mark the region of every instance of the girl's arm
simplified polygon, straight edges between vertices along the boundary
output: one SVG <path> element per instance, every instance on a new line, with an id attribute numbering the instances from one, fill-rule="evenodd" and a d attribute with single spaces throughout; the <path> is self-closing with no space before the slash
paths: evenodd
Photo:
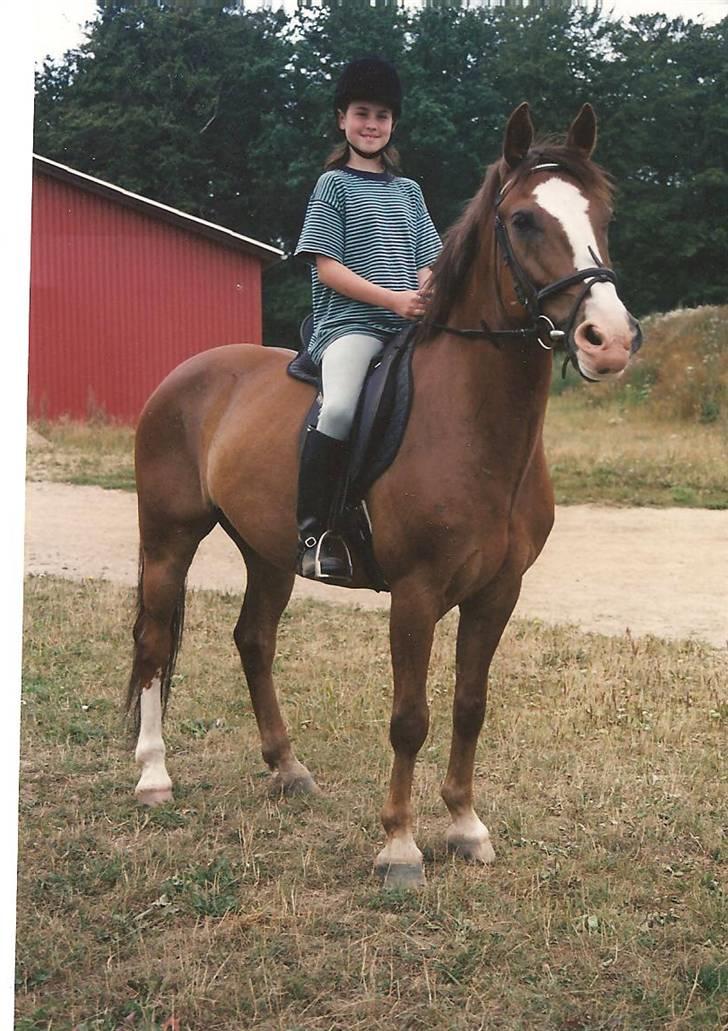
<path id="1" fill-rule="evenodd" d="M 424 305 L 419 291 L 409 290 L 397 291 L 378 286 L 355 273 L 336 260 L 322 255 L 316 255 L 316 263 L 319 280 L 325 285 L 339 293 L 355 300 L 392 311 L 409 321 L 418 318 L 424 314 Z M 417 274 L 421 286 L 420 274 L 426 269 Z"/>

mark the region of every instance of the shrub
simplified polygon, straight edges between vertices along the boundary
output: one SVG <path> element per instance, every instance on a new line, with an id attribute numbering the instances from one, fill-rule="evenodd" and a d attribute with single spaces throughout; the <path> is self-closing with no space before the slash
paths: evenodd
<path id="1" fill-rule="evenodd" d="M 649 396 L 649 403 L 657 416 L 701 422 L 728 422 L 728 307 L 705 307 L 650 317 L 645 327 L 644 357 L 641 363 L 652 372 L 654 379 Z"/>
<path id="2" fill-rule="evenodd" d="M 584 396 L 588 403 L 599 405 L 613 403 L 644 406 L 650 414 L 662 419 L 728 424 L 728 306 L 707 306 L 694 309 L 681 309 L 665 314 L 651 315 L 642 322 L 644 338 L 643 347 L 623 377 L 611 383 L 595 387 L 586 385 Z M 575 388 L 584 386 L 572 377 Z"/>

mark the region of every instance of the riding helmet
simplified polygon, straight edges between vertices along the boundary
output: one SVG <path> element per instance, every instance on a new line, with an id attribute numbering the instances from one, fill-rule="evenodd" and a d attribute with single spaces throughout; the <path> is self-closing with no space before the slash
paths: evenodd
<path id="1" fill-rule="evenodd" d="M 391 109 L 395 121 L 400 117 L 402 96 L 400 80 L 397 71 L 391 63 L 375 55 L 371 55 L 350 62 L 344 69 L 337 83 L 334 98 L 334 112 L 345 111 L 351 102 L 357 100 L 376 101 Z"/>

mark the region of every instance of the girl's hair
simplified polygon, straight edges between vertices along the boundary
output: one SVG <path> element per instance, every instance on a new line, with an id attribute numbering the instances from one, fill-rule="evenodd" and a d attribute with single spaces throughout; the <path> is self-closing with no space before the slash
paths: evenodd
<path id="1" fill-rule="evenodd" d="M 349 145 L 345 138 L 344 140 L 338 143 L 330 153 L 324 163 L 324 170 L 328 170 L 342 167 L 347 164 L 349 156 Z M 384 165 L 385 171 L 395 174 L 400 173 L 400 157 L 398 152 L 392 144 L 388 143 L 385 149 L 380 155 Z"/>

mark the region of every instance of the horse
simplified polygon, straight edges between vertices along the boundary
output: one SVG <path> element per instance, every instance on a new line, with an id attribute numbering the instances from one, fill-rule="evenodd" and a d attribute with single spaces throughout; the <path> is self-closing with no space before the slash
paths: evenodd
<path id="1" fill-rule="evenodd" d="M 495 859 L 489 832 L 475 811 L 473 785 L 475 751 L 485 714 L 489 666 L 519 596 L 523 575 L 541 553 L 554 521 L 554 499 L 541 440 L 556 344 L 562 346 L 582 377 L 598 382 L 622 373 L 641 340 L 639 326 L 619 298 L 606 244 L 613 190 L 611 178 L 592 159 L 598 125 L 591 105 L 583 106 L 563 137 L 535 141 L 528 103 L 523 103 L 507 119 L 501 157 L 487 169 L 481 186 L 449 233 L 434 267 L 427 312 L 418 325 L 412 364 L 414 391 L 408 423 L 397 456 L 366 494 L 376 560 L 389 586 L 393 699 L 389 731 L 393 760 L 388 794 L 380 816 L 386 837 L 373 869 L 388 887 L 414 888 L 424 883 L 423 856 L 413 837 L 412 788 L 416 757 L 428 734 L 427 674 L 435 624 L 456 605 L 459 609 L 451 750 L 441 793 L 451 819 L 445 835 L 448 851 L 480 865 Z M 139 419 L 135 447 L 140 543 L 138 602 L 127 707 L 138 737 L 134 756 L 142 771 L 135 792 L 139 802 L 152 806 L 173 799 L 161 729 L 183 625 L 186 574 L 200 541 L 219 523 L 238 547 L 248 571 L 244 600 L 234 633 L 273 787 L 277 792 L 318 792 L 312 773 L 294 754 L 272 680 L 277 627 L 293 588 L 297 556 L 296 499 L 300 433 L 316 389 L 285 374 L 291 350 L 240 344 L 209 349 L 178 365 L 151 395 Z M 368 587 L 366 568 L 354 557 L 353 587 Z"/>

